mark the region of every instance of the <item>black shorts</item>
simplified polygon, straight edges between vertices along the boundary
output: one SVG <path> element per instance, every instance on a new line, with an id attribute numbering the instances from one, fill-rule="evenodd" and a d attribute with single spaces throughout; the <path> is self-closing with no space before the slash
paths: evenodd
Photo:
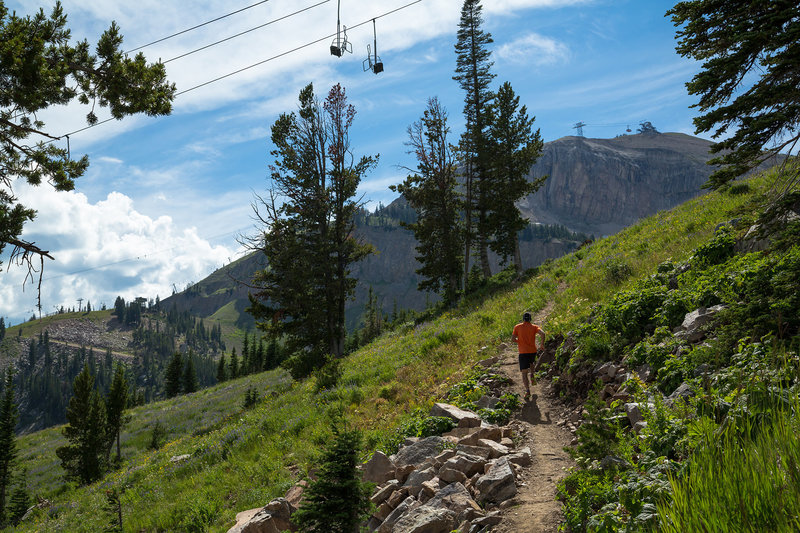
<path id="1" fill-rule="evenodd" d="M 519 362 L 520 370 L 528 369 L 532 367 L 535 361 L 537 353 L 519 353 Z"/>

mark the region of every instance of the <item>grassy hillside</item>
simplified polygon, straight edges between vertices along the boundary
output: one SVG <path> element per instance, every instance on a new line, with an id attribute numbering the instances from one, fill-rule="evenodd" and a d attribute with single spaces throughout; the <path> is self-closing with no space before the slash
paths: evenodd
<path id="1" fill-rule="evenodd" d="M 621 233 L 542 266 L 532 279 L 484 298 L 478 295 L 430 322 L 405 327 L 386 334 L 343 361 L 343 374 L 336 388 L 317 392 L 314 379 L 290 384 L 284 375 L 276 372 L 251 376 L 194 394 L 136 409 L 126 431 L 123 467 L 92 486 L 59 488 L 52 453 L 59 437 L 56 429 L 28 436 L 20 442 L 29 476 L 38 494 L 52 499 L 52 507 L 36 511 L 18 531 L 99 531 L 107 522 L 103 512 L 105 491 L 113 486 L 121 490 L 127 531 L 223 531 L 232 525 L 235 512 L 261 505 L 282 494 L 314 465 L 314 458 L 328 438 L 331 415 L 342 413 L 366 434 L 368 447 L 387 449 L 394 440 L 393 430 L 417 408 L 426 408 L 449 389 L 473 363 L 494 352 L 499 342 L 506 342 L 522 310 L 538 311 L 552 300 L 555 308 L 544 328 L 551 334 L 565 335 L 585 321 L 592 307 L 654 272 L 660 262 L 687 260 L 694 249 L 710 239 L 716 225 L 735 217 L 751 218 L 758 194 L 738 188 L 740 194 L 710 193 L 667 212 L 662 212 Z M 170 429 L 169 441 L 159 450 L 147 450 L 147 435 L 154 419 L 159 419 Z M 257 385 L 262 399 L 254 409 L 242 410 L 238 405 L 249 385 Z M 752 191 L 764 189 L 764 179 L 751 181 Z M 186 453 L 190 458 L 176 463 L 170 459 Z"/>

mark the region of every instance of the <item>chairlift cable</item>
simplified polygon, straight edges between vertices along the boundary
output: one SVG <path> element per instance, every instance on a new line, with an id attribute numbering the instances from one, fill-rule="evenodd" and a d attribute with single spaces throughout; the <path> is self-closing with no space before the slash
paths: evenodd
<path id="1" fill-rule="evenodd" d="M 255 3 L 205 22 L 156 40 L 127 51 L 125 54 L 131 53 L 186 33 L 231 16 L 265 3 L 271 0 L 262 0 Z"/>
<path id="2" fill-rule="evenodd" d="M 263 64 L 327 40 L 337 34 L 330 34 L 326 36 L 306 43 L 295 48 L 250 65 L 224 75 L 175 93 L 176 97 L 221 80 L 235 75 Z M 352 26 L 351 29 L 360 27 L 371 22 L 372 20 L 385 17 L 412 6 L 424 0 L 415 0 L 399 7 L 363 21 Z M 73 131 L 63 135 L 73 135 L 93 128 L 100 125 L 116 120 L 113 116 L 106 119 Z"/>
<path id="3" fill-rule="evenodd" d="M 165 64 L 182 58 L 195 53 L 228 41 L 256 30 L 286 19 L 317 7 L 332 0 L 324 0 L 315 4 L 286 15 L 269 21 L 265 23 L 220 40 L 190 51 L 169 59 L 162 61 L 163 64 Z"/>

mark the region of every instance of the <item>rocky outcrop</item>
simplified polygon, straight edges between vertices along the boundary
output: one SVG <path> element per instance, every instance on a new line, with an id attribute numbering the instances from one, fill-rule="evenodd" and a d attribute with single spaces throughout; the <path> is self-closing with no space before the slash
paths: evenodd
<path id="1" fill-rule="evenodd" d="M 550 176 L 541 190 L 521 201 L 520 206 L 524 214 L 541 223 L 557 223 L 565 225 L 571 229 L 601 236 L 614 233 L 643 217 L 674 206 L 699 194 L 713 168 L 705 164 L 709 159 L 709 141 L 678 133 L 627 135 L 611 139 L 594 139 L 579 137 L 565 137 L 545 144 L 542 155 L 530 171 L 530 179 L 545 175 Z"/>
<path id="2" fill-rule="evenodd" d="M 435 436 L 422 439 L 412 439 L 390 458 L 378 451 L 361 468 L 364 480 L 381 480 L 370 498 L 376 509 L 366 524 L 367 530 L 382 533 L 448 533 L 454 530 L 472 533 L 486 533 L 500 522 L 499 508 L 517 494 L 518 475 L 522 468 L 531 465 L 531 451 L 527 447 L 517 450 L 513 448 L 511 428 L 482 423 L 478 426 L 457 428 L 441 437 Z M 264 507 L 241 512 L 237 516 L 237 523 L 227 533 L 272 533 L 287 529 L 295 531 L 290 515 L 303 504 L 299 499 L 306 483 L 300 482 L 287 492 L 287 497 L 274 500 Z M 437 404 L 431 414 L 452 413 L 462 420 L 471 420 L 477 415 L 446 404 Z"/>

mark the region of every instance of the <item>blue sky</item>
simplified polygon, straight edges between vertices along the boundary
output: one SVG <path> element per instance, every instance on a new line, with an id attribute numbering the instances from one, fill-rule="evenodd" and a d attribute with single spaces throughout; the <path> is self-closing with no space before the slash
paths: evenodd
<path id="1" fill-rule="evenodd" d="M 377 20 L 378 51 L 386 70 L 380 75 L 361 72 L 367 44 L 372 42 L 372 24 L 354 27 L 413 0 L 341 1 L 341 15 L 355 53 L 338 59 L 329 54 L 327 40 L 177 97 L 171 117 L 132 117 L 71 136 L 71 153 L 90 155 L 91 167 L 72 193 L 56 193 L 45 186 L 34 189 L 18 184 L 15 188 L 25 203 L 39 209 L 38 221 L 28 225 L 24 237 L 50 249 L 57 260 L 46 263 L 41 309 L 46 314 L 61 305 L 77 306 L 77 298 L 111 306 L 116 297 L 165 296 L 241 255 L 236 236 L 253 232 L 251 204 L 253 193 L 265 191 L 269 151 L 269 128 L 281 112 L 295 110 L 298 90 L 311 81 L 321 97 L 335 83 L 342 83 L 358 113 L 352 130 L 355 155 L 380 154 L 380 164 L 363 182 L 360 190 L 369 206 L 390 202 L 395 196 L 387 187 L 404 179 L 403 166 L 414 166 L 404 144 L 407 126 L 419 118 L 429 97 L 438 96 L 449 111 L 454 142 L 463 129 L 463 94 L 452 77 L 455 61 L 453 46 L 462 2 L 455 0 L 424 0 Z M 492 34 L 495 86 L 509 80 L 548 141 L 576 133 L 572 125 L 583 120 L 586 137 L 613 137 L 647 119 L 661 131 L 692 133 L 693 99 L 683 86 L 698 69 L 698 65 L 675 54 L 674 27 L 665 14 L 673 2 L 658 0 L 484 0 L 485 29 Z M 318 3 L 322 4 L 243 36 L 167 64 L 167 73 L 180 91 L 311 42 L 335 31 L 337 0 L 271 1 L 142 50 L 150 60 L 165 60 Z M 63 0 L 73 37 L 94 42 L 113 19 L 119 24 L 127 50 L 239 9 L 257 1 L 138 0 Z M 0 277 L 0 316 L 15 324 L 34 313 L 36 287 L 22 287 L 24 269 L 9 267 L 6 257 Z M 86 109 L 75 105 L 50 111 L 42 117 L 55 135 L 81 129 Z M 5 5 L 23 15 L 40 6 L 49 12 L 54 2 L 10 0 Z"/>

